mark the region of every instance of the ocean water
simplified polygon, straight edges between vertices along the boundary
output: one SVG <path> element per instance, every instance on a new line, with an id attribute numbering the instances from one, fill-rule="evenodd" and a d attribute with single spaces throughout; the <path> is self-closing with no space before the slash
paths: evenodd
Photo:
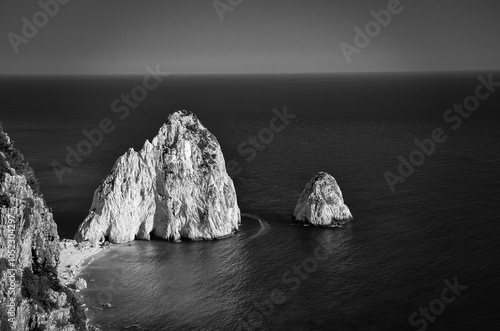
<path id="1" fill-rule="evenodd" d="M 209 242 L 133 242 L 101 252 L 84 272 L 90 288 L 82 292 L 92 320 L 106 330 L 424 330 L 422 314 L 409 323 L 410 315 L 431 305 L 429 330 L 497 330 L 500 269 L 497 262 L 500 256 L 498 217 L 499 208 L 500 96 L 494 93 L 454 131 L 443 119 L 443 112 L 476 91 L 478 73 L 453 74 L 407 74 L 287 76 L 168 76 L 122 121 L 111 109 L 112 102 L 141 82 L 143 77 L 4 77 L 0 79 L 0 121 L 34 168 L 48 204 L 52 207 L 61 237 L 71 238 L 89 210 L 93 192 L 118 158 L 130 147 L 140 149 L 146 139 L 152 139 L 169 114 L 179 109 L 192 110 L 218 139 L 227 162 L 236 161 L 241 171 L 232 174 L 242 214 L 241 230 L 231 238 Z M 318 171 L 326 171 L 336 178 L 355 220 L 336 229 L 297 226 L 291 220 L 294 206 L 305 183 Z M 435 128 L 442 128 L 448 137 L 421 166 L 392 192 L 383 174 L 387 171 L 397 173 L 400 155 L 407 158 L 416 147 L 414 140 L 429 138 Z M 67 146 L 74 148 L 83 138 L 82 129 L 93 130 L 103 118 L 109 118 L 117 128 L 59 182 L 51 163 L 65 161 Z M 251 161 L 237 149 L 248 137 L 258 135 L 283 108 L 295 116 Z M 452 303 L 439 303 L 446 281 L 462 286 Z"/>

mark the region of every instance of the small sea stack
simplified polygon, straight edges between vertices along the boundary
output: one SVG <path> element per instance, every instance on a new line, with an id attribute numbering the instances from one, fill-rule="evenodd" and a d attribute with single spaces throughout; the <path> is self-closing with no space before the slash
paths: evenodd
<path id="1" fill-rule="evenodd" d="M 295 221 L 317 226 L 337 227 L 353 219 L 353 217 L 348 207 L 345 205 L 341 190 L 334 177 L 324 172 L 319 172 L 307 183 L 299 198 L 294 211 L 294 217 Z"/>

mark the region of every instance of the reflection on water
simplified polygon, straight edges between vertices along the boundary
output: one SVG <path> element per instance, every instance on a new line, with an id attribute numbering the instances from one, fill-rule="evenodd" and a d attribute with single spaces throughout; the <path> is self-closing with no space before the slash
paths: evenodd
<path id="1" fill-rule="evenodd" d="M 252 302 L 269 296 L 273 290 L 280 289 L 292 300 L 299 293 L 294 285 L 283 281 L 283 274 L 319 253 L 326 261 L 319 261 L 313 273 L 320 272 L 324 275 L 329 273 L 346 272 L 349 267 L 349 254 L 351 234 L 350 226 L 346 225 L 342 231 L 302 231 L 295 225 L 279 226 L 280 230 L 287 232 L 270 241 L 268 232 L 255 237 L 262 229 L 261 224 L 251 217 L 244 217 L 242 230 L 231 238 L 210 242 L 173 243 L 161 241 L 143 242 L 139 241 L 128 244 L 114 246 L 109 250 L 102 252 L 86 270 L 86 278 L 95 280 L 89 282 L 89 288 L 83 292 L 93 321 L 109 328 L 113 325 L 117 329 L 136 324 L 139 329 L 149 330 L 160 327 L 162 321 L 168 321 L 169 330 L 189 326 L 195 329 L 225 326 L 229 328 L 236 328 L 243 318 L 254 309 Z M 101 307 L 109 303 L 112 307 Z M 297 251 L 294 246 L 299 246 L 301 250 Z"/>

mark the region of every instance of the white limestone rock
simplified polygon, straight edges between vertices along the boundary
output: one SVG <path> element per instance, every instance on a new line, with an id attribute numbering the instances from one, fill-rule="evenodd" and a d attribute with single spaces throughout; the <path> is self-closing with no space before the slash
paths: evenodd
<path id="1" fill-rule="evenodd" d="M 342 193 L 334 177 L 324 172 L 320 172 L 308 182 L 302 192 L 295 207 L 294 216 L 296 221 L 318 226 L 327 226 L 331 227 L 340 226 L 353 218 L 349 209 L 344 203 Z"/>
<path id="2" fill-rule="evenodd" d="M 95 192 L 90 212 L 79 228 L 75 236 L 76 241 L 102 242 L 106 239 L 113 243 L 125 243 L 135 239 L 150 240 L 150 235 L 176 241 L 186 238 L 193 240 L 209 240 L 230 236 L 237 230 L 240 223 L 240 214 L 233 182 L 226 172 L 225 163 L 218 141 L 199 121 L 194 114 L 186 111 L 178 111 L 170 115 L 168 119 L 152 142 L 146 141 L 141 151 L 137 152 L 131 149 L 117 160 L 111 172 L 104 180 Z"/>
<path id="3" fill-rule="evenodd" d="M 87 282 L 82 278 L 78 278 L 75 283 L 75 285 L 76 289 L 81 290 L 86 289 L 87 287 Z"/>

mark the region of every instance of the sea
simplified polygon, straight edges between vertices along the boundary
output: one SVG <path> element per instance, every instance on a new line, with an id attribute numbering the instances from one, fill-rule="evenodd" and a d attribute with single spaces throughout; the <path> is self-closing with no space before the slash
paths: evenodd
<path id="1" fill-rule="evenodd" d="M 139 94 L 145 76 L 0 76 L 0 121 L 37 174 L 46 203 L 52 208 L 61 238 L 72 238 L 89 210 L 95 189 L 110 171 L 116 159 L 130 148 L 141 149 L 146 139 L 152 139 L 169 115 L 178 110 L 191 110 L 218 139 L 236 189 L 242 216 L 240 230 L 230 238 L 208 242 L 139 241 L 113 246 L 94 256 L 82 275 L 89 287 L 81 292 L 91 321 L 103 330 L 498 330 L 500 319 L 499 221 L 500 203 L 500 86 L 479 87 L 485 80 L 500 81 L 499 72 L 436 72 L 430 73 L 317 74 L 301 75 L 164 75 L 147 95 Z M 304 185 L 320 170 L 335 176 L 354 219 L 340 228 L 316 228 L 293 223 L 293 210 Z M 89 149 L 84 132 L 93 132 L 103 120 L 114 128 Z M 126 112 L 115 110 L 122 97 L 133 92 L 139 97 Z M 67 164 L 68 153 L 79 148 L 85 155 Z M 58 177 L 56 169 L 66 169 Z M 482 100 L 474 97 L 478 89 Z"/>

